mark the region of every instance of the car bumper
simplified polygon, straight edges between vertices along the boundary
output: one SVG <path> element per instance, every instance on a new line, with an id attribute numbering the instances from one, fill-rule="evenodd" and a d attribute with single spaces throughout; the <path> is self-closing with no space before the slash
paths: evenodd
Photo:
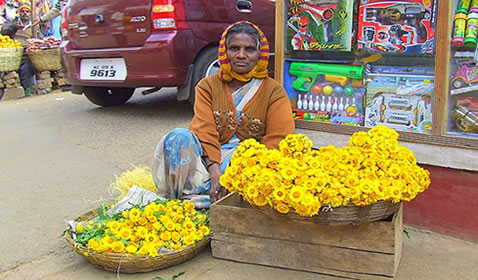
<path id="1" fill-rule="evenodd" d="M 67 40 L 62 42 L 61 49 L 62 64 L 65 72 L 65 77 L 70 84 L 79 86 L 124 87 L 146 87 L 179 86 L 184 84 L 186 78 L 189 65 L 193 63 L 195 56 L 206 43 L 196 39 L 190 30 L 183 30 L 181 31 L 174 31 L 151 34 L 143 46 L 139 47 L 96 49 L 74 49 L 71 42 Z M 125 61 L 127 69 L 127 75 L 124 81 L 102 81 L 80 80 L 80 63 L 81 59 L 95 58 L 116 58 L 121 56 Z"/>

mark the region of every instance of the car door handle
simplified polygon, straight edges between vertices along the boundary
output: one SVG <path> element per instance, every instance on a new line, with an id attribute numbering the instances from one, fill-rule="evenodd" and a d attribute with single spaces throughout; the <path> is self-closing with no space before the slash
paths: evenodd
<path id="1" fill-rule="evenodd" d="M 236 6 L 237 10 L 241 13 L 251 13 L 252 7 L 252 2 L 248 0 L 237 0 L 236 2 Z"/>

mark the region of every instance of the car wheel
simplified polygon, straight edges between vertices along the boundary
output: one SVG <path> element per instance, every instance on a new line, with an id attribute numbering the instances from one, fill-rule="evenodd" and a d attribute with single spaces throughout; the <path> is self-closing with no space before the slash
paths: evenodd
<path id="1" fill-rule="evenodd" d="M 84 87 L 84 93 L 88 100 L 97 105 L 105 107 L 120 105 L 126 103 L 130 99 L 134 92 L 134 88 L 115 88 L 93 87 Z"/>
<path id="2" fill-rule="evenodd" d="M 459 88 L 463 87 L 465 85 L 465 81 L 461 78 L 459 78 L 455 79 L 452 83 L 453 87 L 458 89 Z"/>
<path id="3" fill-rule="evenodd" d="M 189 98 L 189 102 L 194 105 L 195 96 L 195 92 L 194 88 L 200 80 L 204 78 L 218 73 L 220 65 L 218 59 L 218 47 L 210 47 L 202 52 L 198 57 L 195 62 L 193 75 L 192 80 L 192 91 Z"/>

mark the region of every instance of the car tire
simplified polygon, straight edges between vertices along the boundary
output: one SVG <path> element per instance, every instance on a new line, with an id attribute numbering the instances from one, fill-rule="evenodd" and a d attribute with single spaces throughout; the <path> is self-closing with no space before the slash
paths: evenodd
<path id="1" fill-rule="evenodd" d="M 208 48 L 202 52 L 197 58 L 194 64 L 194 67 L 192 79 L 192 88 L 191 93 L 188 100 L 192 104 L 194 104 L 195 96 L 195 87 L 200 80 L 208 76 L 218 73 L 219 68 L 218 53 L 218 46 Z"/>
<path id="2" fill-rule="evenodd" d="M 135 89 L 133 88 L 117 88 L 95 87 L 84 87 L 84 93 L 88 100 L 97 105 L 105 107 L 114 106 L 123 104 L 129 100 L 133 94 Z"/>

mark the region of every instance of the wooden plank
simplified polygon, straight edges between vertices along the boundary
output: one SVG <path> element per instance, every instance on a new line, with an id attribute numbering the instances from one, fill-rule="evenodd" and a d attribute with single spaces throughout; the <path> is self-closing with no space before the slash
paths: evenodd
<path id="1" fill-rule="evenodd" d="M 279 83 L 283 84 L 284 63 L 284 51 L 283 51 L 285 47 L 284 43 L 285 39 L 284 28 L 284 23 L 286 19 L 285 16 L 285 6 L 284 1 L 276 1 L 275 6 L 275 58 L 274 62 L 275 66 L 274 71 L 274 79 L 278 81 Z"/>
<path id="2" fill-rule="evenodd" d="M 394 263 L 394 276 L 397 273 L 401 258 L 403 239 L 403 204 L 402 204 L 399 209 L 397 213 L 394 216 L 392 222 L 394 224 L 395 236 L 395 251 L 394 258 L 395 256 Z"/>
<path id="3" fill-rule="evenodd" d="M 451 46 L 450 41 L 451 28 L 453 22 L 452 13 L 452 9 L 453 1 L 438 1 L 438 12 L 439 20 L 437 20 L 437 26 L 435 35 L 436 39 L 435 82 L 433 109 L 432 132 L 435 135 L 442 135 L 446 134 L 446 125 L 448 117 L 448 112 L 447 108 L 449 88 L 449 80 L 450 48 Z"/>
<path id="4" fill-rule="evenodd" d="M 434 135 L 401 131 L 397 131 L 400 135 L 399 140 L 408 142 L 432 144 L 469 149 L 478 150 L 478 142 L 476 138 L 453 136 L 446 136 Z M 306 129 L 334 133 L 346 134 L 350 135 L 359 131 L 368 131 L 370 128 L 365 127 L 351 126 L 318 122 L 301 120 L 296 120 L 295 122 L 296 128 Z"/>
<path id="5" fill-rule="evenodd" d="M 211 243 L 212 253 L 214 257 L 242 262 L 287 268 L 343 276 L 355 275 L 357 278 L 362 279 L 368 275 L 373 276 L 379 276 L 393 278 L 394 274 L 394 255 L 361 251 L 357 250 L 320 245 L 302 243 L 280 240 L 269 239 L 226 233 L 216 233 L 214 238 Z"/>
<path id="6" fill-rule="evenodd" d="M 245 208 L 217 205 L 210 211 L 210 224 L 212 239 L 215 239 L 216 234 L 227 232 L 241 235 L 312 244 L 334 246 L 390 254 L 394 254 L 396 245 L 394 227 L 392 222 L 383 221 L 354 225 L 337 225 L 335 226 L 303 222 L 298 222 L 285 217 L 274 217 L 267 215 L 256 209 L 245 209 Z"/>

